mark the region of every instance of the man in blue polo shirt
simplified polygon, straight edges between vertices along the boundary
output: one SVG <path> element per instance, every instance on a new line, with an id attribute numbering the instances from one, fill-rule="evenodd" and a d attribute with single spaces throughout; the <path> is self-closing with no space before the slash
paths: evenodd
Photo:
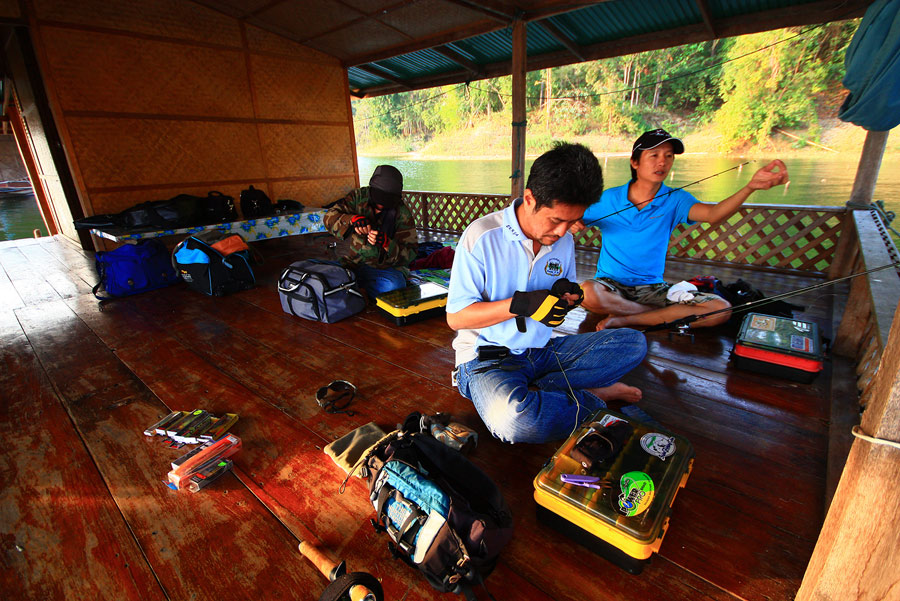
<path id="1" fill-rule="evenodd" d="M 716 223 L 729 218 L 755 190 L 766 190 L 789 181 L 783 161 L 775 160 L 756 172 L 742 189 L 719 203 L 702 203 L 685 190 L 672 190 L 664 182 L 672 167 L 675 155 L 684 153 L 684 143 L 660 128 L 643 134 L 635 141 L 631 158 L 631 183 L 604 191 L 598 202 L 587 209 L 582 220 L 572 228 L 573 234 L 591 224 L 602 229 L 602 244 L 595 277 L 583 283 L 585 310 L 609 315 L 597 324 L 598 329 L 634 326 L 649 326 L 690 316 L 722 311 L 708 318 L 698 318 L 691 327 L 707 327 L 723 323 L 730 318 L 729 303 L 717 295 L 697 292 L 684 285 L 671 286 L 663 280 L 667 250 L 672 231 L 681 223 L 709 222 Z"/>
<path id="2" fill-rule="evenodd" d="M 508 207 L 476 220 L 466 228 L 458 244 L 451 273 L 447 310 L 448 325 L 458 332 L 453 344 L 456 354 L 455 381 L 462 395 L 470 399 L 492 435 L 506 442 L 543 442 L 567 437 L 581 421 L 613 399 L 635 402 L 641 399 L 641 391 L 618 380 L 641 362 L 646 352 L 646 338 L 636 330 L 622 329 L 551 338 L 552 328 L 563 323 L 566 313 L 583 299 L 582 289 L 575 283 L 574 241 L 568 231 L 602 190 L 602 173 L 596 157 L 585 146 L 561 143 L 539 157 L 532 166 L 523 196 Z"/>

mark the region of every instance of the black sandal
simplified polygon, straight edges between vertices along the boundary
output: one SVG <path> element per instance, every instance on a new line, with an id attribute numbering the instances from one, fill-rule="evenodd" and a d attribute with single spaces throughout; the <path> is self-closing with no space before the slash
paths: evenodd
<path id="1" fill-rule="evenodd" d="M 326 386 L 320 387 L 316 393 L 316 402 L 322 409 L 328 413 L 334 414 L 341 413 L 351 416 L 356 415 L 355 411 L 345 409 L 350 405 L 354 398 L 357 390 L 353 384 L 344 380 L 335 380 Z"/>

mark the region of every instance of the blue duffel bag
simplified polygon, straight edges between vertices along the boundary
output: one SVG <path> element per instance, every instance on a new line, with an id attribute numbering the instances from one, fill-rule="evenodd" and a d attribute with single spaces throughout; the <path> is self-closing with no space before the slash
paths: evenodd
<path id="1" fill-rule="evenodd" d="M 126 244 L 112 251 L 95 253 L 95 262 L 99 280 L 92 291 L 99 300 L 108 300 L 113 297 L 127 296 L 168 286 L 173 284 L 179 279 L 171 264 L 169 253 L 164 245 L 158 239 L 140 240 L 137 244 Z M 98 291 L 102 287 L 109 296 L 99 296 Z"/>

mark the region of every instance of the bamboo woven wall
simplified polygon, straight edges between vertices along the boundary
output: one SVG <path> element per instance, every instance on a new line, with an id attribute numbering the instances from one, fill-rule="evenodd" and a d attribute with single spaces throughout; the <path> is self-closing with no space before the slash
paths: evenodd
<path id="1" fill-rule="evenodd" d="M 31 0 L 29 7 L 34 43 L 57 122 L 86 214 L 114 213 L 143 201 L 169 198 L 180 193 L 204 195 L 214 189 L 239 199 L 240 192 L 251 184 L 266 191 L 273 200 L 291 198 L 309 206 L 320 206 L 336 199 L 358 184 L 346 73 L 336 59 L 194 3 L 175 0 L 136 2 L 129 0 Z"/>

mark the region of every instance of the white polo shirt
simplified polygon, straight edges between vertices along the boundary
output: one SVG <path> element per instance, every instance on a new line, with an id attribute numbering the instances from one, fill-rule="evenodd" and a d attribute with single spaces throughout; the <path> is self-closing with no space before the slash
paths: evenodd
<path id="1" fill-rule="evenodd" d="M 476 302 L 510 299 L 516 291 L 527 291 L 550 289 L 555 281 L 563 277 L 575 282 L 574 240 L 569 232 L 550 246 L 541 246 L 536 256 L 533 251 L 533 243 L 522 231 L 515 215 L 515 209 L 522 201 L 521 197 L 505 209 L 492 213 L 473 222 L 463 232 L 457 247 L 452 268 L 446 309 L 448 313 L 455 313 Z M 456 353 L 456 366 L 476 358 L 478 346 L 495 345 L 508 347 L 515 353 L 523 353 L 527 348 L 543 348 L 551 338 L 552 328 L 530 318 L 526 319 L 526 333 L 519 332 L 514 317 L 498 324 L 477 330 L 460 330 L 452 343 Z"/>

